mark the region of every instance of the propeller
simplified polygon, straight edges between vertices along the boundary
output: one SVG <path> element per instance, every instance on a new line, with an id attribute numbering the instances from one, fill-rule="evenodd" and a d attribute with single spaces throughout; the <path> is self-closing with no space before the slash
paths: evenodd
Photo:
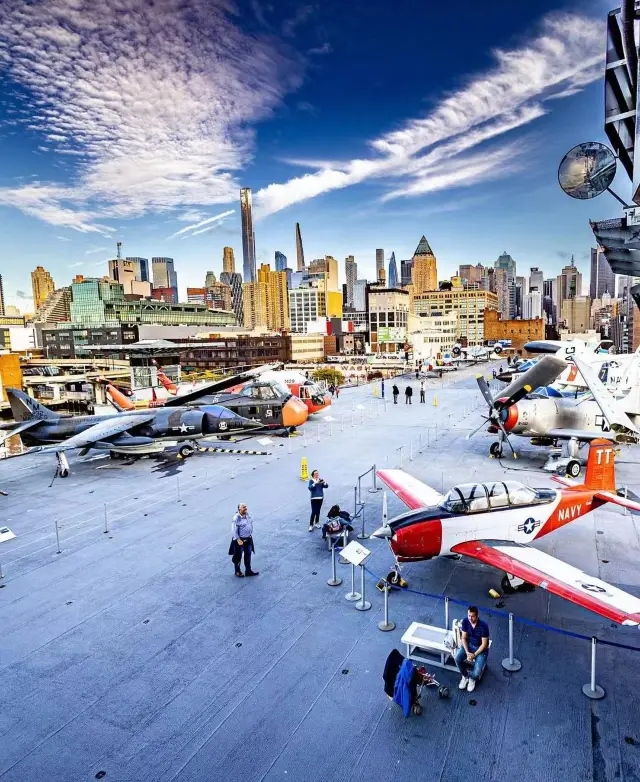
<path id="1" fill-rule="evenodd" d="M 479 374 L 476 377 L 479 388 L 489 408 L 489 415 L 479 427 L 467 436 L 467 439 L 476 434 L 488 422 L 498 427 L 500 431 L 500 445 L 507 443 L 512 452 L 513 458 L 517 458 L 517 455 L 509 439 L 508 434 L 502 422 L 500 415 L 501 411 L 507 408 L 518 401 L 531 391 L 530 387 L 525 385 L 506 399 L 502 397 L 498 400 L 499 406 L 496 403 L 492 396 L 487 382 L 483 375 Z"/>

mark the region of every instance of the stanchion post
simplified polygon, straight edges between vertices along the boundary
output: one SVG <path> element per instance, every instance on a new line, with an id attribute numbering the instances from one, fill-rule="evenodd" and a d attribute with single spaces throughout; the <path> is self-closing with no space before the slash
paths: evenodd
<path id="1" fill-rule="evenodd" d="M 179 476 L 176 476 L 177 485 L 176 483 L 177 489 L 177 501 L 179 502 L 181 498 L 180 495 L 180 485 Z"/>
<path id="2" fill-rule="evenodd" d="M 337 577 L 336 567 L 335 546 L 335 541 L 332 537 L 331 544 L 331 552 L 332 570 L 332 574 L 331 578 L 326 581 L 329 586 L 338 586 L 342 583 L 342 579 Z"/>
<path id="3" fill-rule="evenodd" d="M 0 580 L 4 578 L 4 576 L 2 568 L 2 564 L 0 562 Z"/>
<path id="4" fill-rule="evenodd" d="M 290 431 L 287 439 L 288 441 L 288 453 L 290 454 L 292 453 L 291 440 L 291 434 Z"/>
<path id="5" fill-rule="evenodd" d="M 388 610 L 388 599 L 390 588 L 388 581 L 385 578 L 384 583 L 384 610 L 383 621 L 378 623 L 378 629 L 383 632 L 388 632 L 394 630 L 396 626 L 394 622 L 389 621 Z"/>
<path id="6" fill-rule="evenodd" d="M 409 455 L 410 460 L 413 460 L 413 445 L 412 438 L 410 438 L 410 457 Z"/>
<path id="7" fill-rule="evenodd" d="M 360 601 L 355 604 L 356 610 L 361 611 L 365 611 L 371 609 L 371 603 L 366 600 L 365 591 L 365 570 L 364 565 L 360 565 L 361 575 L 361 585 L 360 587 L 361 597 Z"/>
<path id="8" fill-rule="evenodd" d="M 108 504 L 104 503 L 104 517 L 105 527 L 103 535 L 104 534 L 108 534 L 108 522 L 107 505 Z"/>
<path id="9" fill-rule="evenodd" d="M 363 540 L 368 538 L 368 536 L 365 532 L 365 504 L 361 503 L 362 520 L 361 527 L 361 532 L 357 536 L 358 539 Z"/>
<path id="10" fill-rule="evenodd" d="M 596 684 L 595 678 L 596 674 L 596 649 L 597 641 L 596 637 L 592 637 L 591 642 L 591 665 L 590 682 L 582 686 L 582 691 L 584 695 L 593 700 L 603 699 L 605 692 L 603 688 Z"/>
<path id="11" fill-rule="evenodd" d="M 57 545 L 57 549 L 56 553 L 59 554 L 61 553 L 59 538 L 59 537 L 58 521 L 56 517 L 54 520 L 56 537 Z"/>
<path id="12" fill-rule="evenodd" d="M 520 661 L 514 657 L 513 624 L 513 614 L 509 612 L 509 628 L 508 632 L 509 646 L 509 656 L 502 660 L 502 666 L 506 671 L 515 672 L 521 669 L 522 666 Z"/>
<path id="13" fill-rule="evenodd" d="M 444 601 L 445 615 L 445 628 L 448 632 L 450 623 L 449 618 L 449 598 L 445 597 Z"/>
<path id="14" fill-rule="evenodd" d="M 353 564 L 351 564 L 351 591 L 345 595 L 345 600 L 352 602 L 359 600 L 361 596 L 358 592 L 355 591 L 355 572 L 356 566 Z"/>
<path id="15" fill-rule="evenodd" d="M 320 425 L 318 422 L 317 427 L 317 442 L 320 442 Z"/>

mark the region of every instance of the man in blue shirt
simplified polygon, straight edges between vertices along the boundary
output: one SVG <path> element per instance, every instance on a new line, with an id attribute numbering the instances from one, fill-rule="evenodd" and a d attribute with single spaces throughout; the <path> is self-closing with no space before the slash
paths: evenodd
<path id="1" fill-rule="evenodd" d="M 462 677 L 459 685 L 459 689 L 471 692 L 475 689 L 476 683 L 481 677 L 487 661 L 489 646 L 489 627 L 484 621 L 479 619 L 477 606 L 469 606 L 467 616 L 462 622 L 461 631 L 461 645 L 455 656 L 455 662 Z M 473 666 L 470 672 L 468 666 Z"/>
<path id="2" fill-rule="evenodd" d="M 229 550 L 229 555 L 231 555 L 236 577 L 252 576 L 256 576 L 260 573 L 251 569 L 251 560 L 252 554 L 255 550 L 252 536 L 253 530 L 253 521 L 245 504 L 242 503 L 238 505 L 238 512 L 233 516 L 232 523 L 232 538 Z M 243 574 L 240 568 L 240 562 L 244 556 L 245 574 Z"/>

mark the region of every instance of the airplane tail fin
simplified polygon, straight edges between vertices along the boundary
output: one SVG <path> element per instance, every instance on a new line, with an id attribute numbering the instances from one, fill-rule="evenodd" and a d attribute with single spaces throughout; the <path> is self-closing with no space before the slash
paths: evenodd
<path id="1" fill-rule="evenodd" d="M 167 391 L 169 393 L 176 396 L 178 389 L 177 385 L 172 382 L 163 371 L 162 367 L 157 367 L 157 376 L 160 382 Z"/>
<path id="2" fill-rule="evenodd" d="M 21 390 L 11 388 L 7 388 L 6 391 L 9 401 L 13 417 L 17 423 L 35 418 L 46 420 L 54 421 L 60 418 L 60 414 L 49 409 Z"/>
<path id="3" fill-rule="evenodd" d="M 584 484 L 588 489 L 616 492 L 614 454 L 614 448 L 612 442 L 602 439 L 595 439 L 590 444 Z"/>
<path id="4" fill-rule="evenodd" d="M 120 412 L 135 409 L 135 407 L 131 400 L 126 397 L 119 389 L 110 382 L 102 377 L 98 379 L 106 388 L 106 392 L 110 398 L 112 403 Z"/>

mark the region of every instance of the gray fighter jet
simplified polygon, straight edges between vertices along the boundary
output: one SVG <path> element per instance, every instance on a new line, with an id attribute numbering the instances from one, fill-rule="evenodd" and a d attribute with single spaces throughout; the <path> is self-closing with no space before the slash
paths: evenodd
<path id="1" fill-rule="evenodd" d="M 165 444 L 182 441 L 179 451 L 182 456 L 190 456 L 195 450 L 195 443 L 201 438 L 221 434 L 226 435 L 248 430 L 261 428 L 262 424 L 245 418 L 217 404 L 188 407 L 156 408 L 97 416 L 64 416 L 47 408 L 20 390 L 6 388 L 15 423 L 1 424 L 0 429 L 6 431 L 5 438 L 20 434 L 25 445 L 32 446 L 24 453 L 45 452 L 57 453 L 59 477 L 68 477 L 69 465 L 64 452 L 73 449 L 81 449 L 81 455 L 85 455 L 91 448 L 121 454 L 157 453 Z"/>

